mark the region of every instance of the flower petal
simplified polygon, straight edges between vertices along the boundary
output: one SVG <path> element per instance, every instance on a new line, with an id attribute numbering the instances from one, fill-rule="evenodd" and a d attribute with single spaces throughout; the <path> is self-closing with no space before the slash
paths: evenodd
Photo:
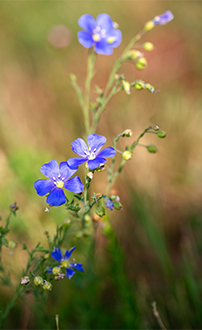
<path id="1" fill-rule="evenodd" d="M 54 250 L 51 254 L 51 255 L 56 261 L 61 262 L 61 261 L 63 258 L 60 248 L 54 248 Z"/>
<path id="2" fill-rule="evenodd" d="M 67 162 L 61 162 L 59 166 L 61 178 L 63 178 L 63 180 L 67 180 L 78 170 L 74 169 L 70 169 L 70 168 L 67 164 Z"/>
<path id="3" fill-rule="evenodd" d="M 37 180 L 34 184 L 34 186 L 36 190 L 38 195 L 43 196 L 50 192 L 55 186 L 53 181 L 46 179 L 40 179 L 42 180 Z"/>
<path id="4" fill-rule="evenodd" d="M 114 29 L 111 31 L 110 32 L 108 36 L 107 35 L 107 40 L 110 46 L 114 48 L 118 47 L 120 44 L 122 40 L 122 34 L 120 30 Z M 110 42 L 110 39 L 115 40 L 112 42 Z"/>
<path id="5" fill-rule="evenodd" d="M 164 25 L 171 21 L 174 17 L 174 16 L 171 11 L 167 10 L 169 11 L 167 11 L 162 14 L 155 17 L 153 21 L 155 25 L 160 24 L 160 25 Z"/>
<path id="6" fill-rule="evenodd" d="M 96 21 L 96 25 L 100 27 L 100 28 L 105 30 L 108 31 L 112 29 L 113 29 L 113 22 L 109 15 L 104 13 L 103 13 L 99 15 L 98 14 Z"/>
<path id="7" fill-rule="evenodd" d="M 113 53 L 113 49 L 111 45 L 107 43 L 107 42 L 105 39 L 104 41 L 96 42 L 95 45 L 95 52 L 98 54 L 107 55 L 111 55 Z"/>
<path id="8" fill-rule="evenodd" d="M 92 152 L 95 152 L 96 156 L 97 155 L 99 151 L 106 142 L 106 138 L 104 136 L 96 134 L 90 134 L 88 137 L 88 143 L 89 147 Z"/>
<path id="9" fill-rule="evenodd" d="M 50 193 L 47 198 L 46 200 L 47 204 L 54 206 L 59 206 L 65 203 L 66 202 L 66 198 L 64 193 L 62 189 L 63 188 L 59 188 L 55 187 Z"/>
<path id="10" fill-rule="evenodd" d="M 71 158 L 67 160 L 67 164 L 70 168 L 71 169 L 75 169 L 77 170 L 79 165 L 80 165 L 87 161 L 88 160 L 87 158 L 79 157 L 73 157 L 75 158 Z"/>
<path id="11" fill-rule="evenodd" d="M 111 147 L 106 147 L 108 148 L 105 148 L 99 152 L 100 153 L 96 156 L 99 157 L 103 157 L 105 158 L 112 157 L 116 154 L 116 150 L 115 149 Z"/>
<path id="12" fill-rule="evenodd" d="M 47 266 L 46 269 L 46 270 L 48 273 L 52 273 L 52 271 L 53 267 L 51 267 Z"/>
<path id="13" fill-rule="evenodd" d="M 108 198 L 107 198 L 104 203 L 105 203 L 106 207 L 110 209 L 112 212 L 114 205 L 114 203 Z"/>
<path id="14" fill-rule="evenodd" d="M 85 14 L 80 17 L 78 21 L 78 25 L 84 30 L 90 32 L 92 32 L 95 27 L 95 19 L 89 14 Z"/>
<path id="15" fill-rule="evenodd" d="M 76 248 L 77 247 L 72 247 L 71 249 L 66 251 L 64 256 L 64 260 L 69 260 L 70 257 L 72 253 Z"/>
<path id="16" fill-rule="evenodd" d="M 83 190 L 84 186 L 81 182 L 79 177 L 77 176 L 75 177 L 74 177 L 64 183 L 64 188 L 72 192 L 77 193 L 81 193 Z"/>
<path id="17" fill-rule="evenodd" d="M 78 37 L 79 43 L 86 48 L 91 48 L 93 46 L 94 42 L 91 36 L 88 32 L 83 31 L 79 31 L 77 35 Z"/>
<path id="18" fill-rule="evenodd" d="M 51 161 L 43 165 L 40 170 L 42 174 L 51 179 L 53 179 L 53 177 L 57 177 L 59 173 L 59 169 L 58 162 L 55 160 L 51 160 Z"/>
<path id="19" fill-rule="evenodd" d="M 101 165 L 105 163 L 107 161 L 105 160 L 107 159 L 98 157 L 92 160 L 89 160 L 88 162 L 88 166 L 90 170 L 93 170 L 97 168 Z"/>
<path id="20" fill-rule="evenodd" d="M 76 272 L 70 268 L 67 268 L 66 271 L 66 277 L 69 279 L 73 278 L 72 277 Z"/>
<path id="21" fill-rule="evenodd" d="M 84 270 L 81 263 L 70 263 L 70 267 L 72 267 L 79 271 L 80 271 L 84 272 Z"/>
<path id="22" fill-rule="evenodd" d="M 86 156 L 89 152 L 88 148 L 84 140 L 80 138 L 77 139 L 71 143 L 72 148 L 73 152 L 74 152 L 79 155 L 79 156 L 87 158 L 86 157 Z"/>

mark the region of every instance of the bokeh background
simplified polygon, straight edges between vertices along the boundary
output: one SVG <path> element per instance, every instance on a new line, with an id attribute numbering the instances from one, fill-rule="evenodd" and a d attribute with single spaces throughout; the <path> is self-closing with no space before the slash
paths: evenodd
<path id="1" fill-rule="evenodd" d="M 67 249 L 76 244 L 75 256 L 84 263 L 85 275 L 78 274 L 71 280 L 56 282 L 44 307 L 44 313 L 39 313 L 38 300 L 29 295 L 18 301 L 5 324 L 6 328 L 32 329 L 55 328 L 55 315 L 60 314 L 60 329 L 130 329 L 160 328 L 152 310 L 152 302 L 156 301 L 159 312 L 165 326 L 173 329 L 202 328 L 202 255 L 202 151 L 202 106 L 201 83 L 202 71 L 201 42 L 202 28 L 201 11 L 201 1 L 114 1 L 0 1 L 0 212 L 3 222 L 7 217 L 9 205 L 16 201 L 20 208 L 17 217 L 12 220 L 9 238 L 19 242 L 13 255 L 4 247 L 3 260 L 13 279 L 17 283 L 27 259 L 26 251 L 22 250 L 21 240 L 25 241 L 30 249 L 40 242 L 47 246 L 44 230 L 54 235 L 56 225 L 69 218 L 64 207 L 54 208 L 48 213 L 43 211 L 46 207 L 45 200 L 37 195 L 33 186 L 34 181 L 41 178 L 40 166 L 52 159 L 63 161 L 72 156 L 71 142 L 84 134 L 84 128 L 79 105 L 69 79 L 70 73 L 75 73 L 82 90 L 85 82 L 87 51 L 77 41 L 78 26 L 77 19 L 87 12 L 95 17 L 102 12 L 108 13 L 119 25 L 123 35 L 122 43 L 111 56 L 98 56 L 96 63 L 96 74 L 92 83 L 104 87 L 114 62 L 134 35 L 141 30 L 147 21 L 169 9 L 173 12 L 175 19 L 165 26 L 158 26 L 144 36 L 141 42 L 150 41 L 156 46 L 153 52 L 144 52 L 149 66 L 143 71 L 138 71 L 131 63 L 125 63 L 120 72 L 130 82 L 141 79 L 152 84 L 160 93 L 151 94 L 146 91 L 132 90 L 130 97 L 123 92 L 112 99 L 99 124 L 97 133 L 106 136 L 110 146 L 113 138 L 127 128 L 133 129 L 133 137 L 121 140 L 117 147 L 122 150 L 150 125 L 157 125 L 167 133 L 166 139 L 160 139 L 149 133 L 141 142 L 145 144 L 154 143 L 158 149 L 158 154 L 149 154 L 145 148 L 137 147 L 131 160 L 127 164 L 115 188 L 123 205 L 123 210 L 109 213 L 115 234 L 109 243 L 99 230 L 97 237 L 95 253 L 91 251 L 91 238 L 76 238 L 73 231 L 63 245 Z M 104 193 L 106 186 L 106 172 L 95 175 L 93 191 Z M 11 299 L 13 292 L 5 287 L 1 287 L 1 309 Z M 91 101 L 97 96 L 92 92 Z"/>

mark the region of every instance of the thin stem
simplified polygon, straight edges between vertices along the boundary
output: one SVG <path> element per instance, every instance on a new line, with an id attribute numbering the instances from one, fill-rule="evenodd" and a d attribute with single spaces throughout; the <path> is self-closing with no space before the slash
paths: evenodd
<path id="1" fill-rule="evenodd" d="M 156 302 L 154 302 L 156 301 L 152 302 L 153 313 L 157 320 L 161 329 L 164 330 L 166 330 L 166 328 L 163 323 L 161 319 L 158 311 L 156 306 Z"/>

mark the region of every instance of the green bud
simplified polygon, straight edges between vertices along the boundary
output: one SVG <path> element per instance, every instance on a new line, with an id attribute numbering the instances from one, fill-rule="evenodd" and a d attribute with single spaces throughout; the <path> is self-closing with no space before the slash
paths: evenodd
<path id="1" fill-rule="evenodd" d="M 156 133 L 159 138 L 165 138 L 166 136 L 166 132 L 162 130 L 160 130 Z"/>
<path id="2" fill-rule="evenodd" d="M 127 81 L 123 80 L 122 83 L 123 88 L 127 95 L 128 93 L 128 95 L 131 94 L 130 85 L 131 84 Z"/>
<path id="3" fill-rule="evenodd" d="M 153 127 L 154 131 L 159 131 L 159 126 L 155 125 L 157 126 Z"/>
<path id="4" fill-rule="evenodd" d="M 154 28 L 155 25 L 152 19 L 151 21 L 149 21 L 145 24 L 144 28 L 147 32 L 148 31 Z"/>
<path id="5" fill-rule="evenodd" d="M 127 137 L 131 137 L 133 133 L 131 129 L 127 129 L 123 132 L 123 136 Z"/>
<path id="6" fill-rule="evenodd" d="M 56 266 L 57 267 L 53 267 L 52 271 L 53 275 L 57 275 L 61 272 L 61 268 Z"/>
<path id="7" fill-rule="evenodd" d="M 145 69 L 146 65 L 147 67 L 147 62 L 146 58 L 142 57 L 138 59 L 135 64 L 137 69 L 141 70 Z"/>
<path id="8" fill-rule="evenodd" d="M 70 74 L 70 78 L 71 82 L 76 82 L 77 78 L 76 79 L 76 75 L 72 74 Z"/>
<path id="9" fill-rule="evenodd" d="M 148 151 L 148 152 L 152 153 L 156 153 L 157 151 L 157 149 L 155 145 L 153 144 L 151 144 L 147 146 L 146 147 Z"/>
<path id="10" fill-rule="evenodd" d="M 46 253 L 44 256 L 44 259 L 48 259 L 50 257 L 50 253 Z"/>
<path id="11" fill-rule="evenodd" d="M 43 285 L 43 278 L 39 276 L 36 276 L 34 279 L 34 283 L 36 286 Z"/>
<path id="12" fill-rule="evenodd" d="M 153 93 L 155 90 L 153 86 L 151 84 L 147 83 L 146 85 L 145 83 L 145 87 L 149 92 Z"/>
<path id="13" fill-rule="evenodd" d="M 105 208 L 103 207 L 98 206 L 96 210 L 96 213 L 99 217 L 103 217 L 105 214 Z"/>
<path id="14" fill-rule="evenodd" d="M 118 210 L 122 209 L 123 206 L 122 205 L 119 201 L 115 201 L 114 203 L 114 207 L 117 211 Z"/>
<path id="15" fill-rule="evenodd" d="M 8 243 L 8 247 L 12 249 L 15 249 L 17 247 L 17 243 L 13 241 L 9 241 Z"/>
<path id="16" fill-rule="evenodd" d="M 126 152 L 125 150 L 122 154 L 122 158 L 127 161 L 131 159 L 132 157 L 132 153 L 126 150 Z"/>
<path id="17" fill-rule="evenodd" d="M 74 235 L 75 237 L 79 239 L 83 237 L 83 232 L 81 231 L 77 231 Z"/>
<path id="18" fill-rule="evenodd" d="M 30 280 L 29 276 L 25 276 L 21 278 L 21 284 L 23 285 L 27 285 L 30 281 Z"/>
<path id="19" fill-rule="evenodd" d="M 111 195 L 110 197 L 111 201 L 115 201 L 116 199 L 116 195 Z"/>
<path id="20" fill-rule="evenodd" d="M 143 44 L 143 48 L 148 51 L 152 51 L 154 49 L 154 45 L 150 42 L 146 42 Z"/>
<path id="21" fill-rule="evenodd" d="M 136 50 L 131 50 L 127 52 L 125 56 L 126 58 L 131 60 L 136 59 L 142 56 L 142 53 L 140 51 Z"/>
<path id="22" fill-rule="evenodd" d="M 145 83 L 142 81 L 141 80 L 134 82 L 133 85 L 137 90 L 140 90 L 145 88 Z"/>
<path id="23" fill-rule="evenodd" d="M 45 280 L 43 285 L 43 289 L 46 290 L 47 290 L 51 291 L 52 289 L 52 284 L 49 282 Z"/>

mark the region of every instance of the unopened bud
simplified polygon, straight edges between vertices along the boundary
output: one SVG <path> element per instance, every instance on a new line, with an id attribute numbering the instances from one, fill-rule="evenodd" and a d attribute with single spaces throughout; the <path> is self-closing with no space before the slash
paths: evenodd
<path id="1" fill-rule="evenodd" d="M 145 24 L 144 28 L 147 32 L 148 31 L 154 28 L 155 25 L 153 21 L 151 21 L 153 20 L 149 21 Z"/>
<path id="2" fill-rule="evenodd" d="M 123 80 L 122 83 L 123 88 L 126 93 L 127 94 L 131 94 L 130 85 L 131 84 L 127 81 Z"/>
<path id="3" fill-rule="evenodd" d="M 36 276 L 34 279 L 34 283 L 37 287 L 38 286 L 43 284 L 43 278 L 39 276 Z"/>
<path id="4" fill-rule="evenodd" d="M 150 42 L 146 42 L 143 44 L 143 48 L 148 51 L 152 51 L 154 49 L 154 45 Z"/>
<path id="5" fill-rule="evenodd" d="M 93 178 L 93 173 L 92 172 L 88 172 L 87 175 L 87 176 L 91 181 Z"/>
<path id="6" fill-rule="evenodd" d="M 142 57 L 138 59 L 135 64 L 137 69 L 141 70 L 145 69 L 146 65 L 147 67 L 147 62 L 146 58 Z"/>
<path id="7" fill-rule="evenodd" d="M 17 247 L 17 243 L 13 241 L 9 241 L 8 243 L 8 247 L 12 249 L 15 249 Z"/>
<path id="8" fill-rule="evenodd" d="M 145 85 L 146 84 L 142 81 L 140 80 L 135 82 L 134 81 L 133 85 L 137 90 L 141 90 L 144 89 Z"/>
<path id="9" fill-rule="evenodd" d="M 117 196 L 115 195 L 111 195 L 110 198 L 111 201 L 115 201 Z"/>
<path id="10" fill-rule="evenodd" d="M 46 253 L 44 256 L 44 259 L 48 259 L 50 257 L 50 253 Z"/>
<path id="11" fill-rule="evenodd" d="M 53 275 L 58 275 L 61 271 L 60 267 L 53 267 L 52 271 Z"/>
<path id="12" fill-rule="evenodd" d="M 82 231 L 78 231 L 73 235 L 78 239 L 79 239 L 83 237 L 83 232 Z"/>
<path id="13" fill-rule="evenodd" d="M 126 57 L 131 60 L 136 59 L 142 57 L 142 53 L 140 51 L 136 50 L 131 50 L 126 53 Z"/>
<path id="14" fill-rule="evenodd" d="M 49 282 L 45 280 L 43 285 L 43 289 L 46 290 L 47 290 L 51 291 L 52 289 L 52 284 Z"/>
<path id="15" fill-rule="evenodd" d="M 114 203 L 114 207 L 117 211 L 118 210 L 122 209 L 123 206 L 122 205 L 119 201 L 115 201 Z"/>
<path id="16" fill-rule="evenodd" d="M 25 276 L 21 278 L 21 284 L 23 285 L 27 285 L 30 281 L 30 280 L 29 276 Z"/>
<path id="17" fill-rule="evenodd" d="M 148 151 L 148 152 L 152 153 L 156 153 L 157 151 L 157 149 L 155 145 L 153 144 L 151 144 L 147 146 L 146 147 Z"/>
<path id="18" fill-rule="evenodd" d="M 162 130 L 160 130 L 156 133 L 159 138 L 165 138 L 166 136 L 166 132 Z"/>
<path id="19" fill-rule="evenodd" d="M 105 208 L 103 207 L 98 206 L 96 210 L 96 213 L 99 217 L 103 217 L 105 214 Z"/>
<path id="20" fill-rule="evenodd" d="M 153 86 L 151 84 L 147 83 L 146 85 L 145 83 L 145 87 L 149 92 L 153 93 L 155 90 Z"/>
<path id="21" fill-rule="evenodd" d="M 71 82 L 76 82 L 77 78 L 76 79 L 76 75 L 72 74 L 70 74 L 70 78 Z"/>
<path id="22" fill-rule="evenodd" d="M 123 136 L 127 137 L 131 137 L 133 133 L 131 129 L 127 129 L 123 132 Z"/>
<path id="23" fill-rule="evenodd" d="M 122 154 L 122 158 L 127 161 L 131 159 L 132 157 L 132 153 L 128 151 L 124 151 Z"/>
<path id="24" fill-rule="evenodd" d="M 157 125 L 153 127 L 154 131 L 159 131 L 159 125 L 158 127 Z"/>

